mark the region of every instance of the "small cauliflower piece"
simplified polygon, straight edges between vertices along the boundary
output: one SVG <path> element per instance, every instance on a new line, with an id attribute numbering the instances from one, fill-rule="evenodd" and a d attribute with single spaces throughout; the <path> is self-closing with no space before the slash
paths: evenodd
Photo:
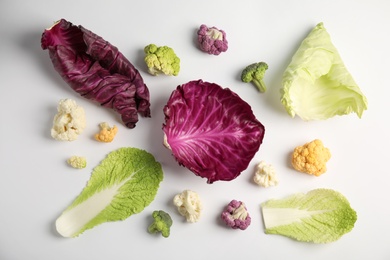
<path id="1" fill-rule="evenodd" d="M 173 200 L 174 205 L 176 206 L 180 214 L 186 218 L 187 222 L 194 223 L 199 221 L 203 207 L 199 196 L 196 192 L 189 190 L 185 190 L 181 193 L 176 195 Z"/>
<path id="2" fill-rule="evenodd" d="M 276 176 L 276 172 L 274 167 L 270 164 L 268 164 L 264 161 L 260 161 L 256 167 L 256 169 L 255 174 L 253 178 L 254 182 L 260 186 L 264 187 L 275 186 L 278 184 L 278 180 Z"/>
<path id="3" fill-rule="evenodd" d="M 76 140 L 83 131 L 86 126 L 86 121 L 85 112 L 83 108 L 77 105 L 75 101 L 70 99 L 63 99 L 59 101 L 57 109 L 58 111 L 53 120 L 53 125 L 51 131 L 51 136 L 55 139 L 61 141 L 72 141 Z"/>
<path id="4" fill-rule="evenodd" d="M 87 164 L 86 159 L 85 157 L 79 156 L 71 156 L 67 161 L 68 164 L 74 168 L 78 169 L 82 169 L 86 167 Z"/>
<path id="5" fill-rule="evenodd" d="M 118 131 L 118 129 L 116 125 L 115 125 L 112 127 L 109 126 L 108 123 L 104 122 L 100 124 L 99 125 L 101 129 L 99 133 L 95 134 L 95 140 L 99 141 L 100 142 L 112 142 Z"/>
<path id="6" fill-rule="evenodd" d="M 233 229 L 238 229 L 245 230 L 251 223 L 251 218 L 244 203 L 240 201 L 234 200 L 232 200 L 227 206 L 223 212 L 222 211 L 221 217 L 225 224 Z"/>
<path id="7" fill-rule="evenodd" d="M 217 28 L 216 26 L 209 27 L 203 23 L 198 30 L 197 33 L 199 47 L 202 51 L 212 55 L 218 55 L 223 52 L 226 52 L 228 49 L 228 42 L 227 40 L 225 31 Z"/>
<path id="8" fill-rule="evenodd" d="M 321 140 L 317 139 L 312 141 L 301 146 L 296 147 L 293 152 L 291 162 L 293 167 L 298 171 L 317 176 L 319 176 L 327 171 L 326 165 L 327 161 L 331 158 L 331 154 L 329 149 L 324 146 Z"/>

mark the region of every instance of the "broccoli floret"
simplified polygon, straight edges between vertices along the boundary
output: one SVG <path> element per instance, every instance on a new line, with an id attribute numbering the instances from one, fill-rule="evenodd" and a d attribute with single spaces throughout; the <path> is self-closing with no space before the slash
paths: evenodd
<path id="1" fill-rule="evenodd" d="M 170 226 L 171 228 L 173 222 L 169 214 L 162 210 L 157 210 L 152 213 L 152 216 L 154 220 L 154 221 L 148 228 L 148 232 L 151 233 L 157 233 L 161 232 L 162 236 L 166 238 L 169 237 L 170 233 Z"/>
<path id="2" fill-rule="evenodd" d="M 263 79 L 266 71 L 268 69 L 268 65 L 264 62 L 258 62 L 247 66 L 242 72 L 241 76 L 241 80 L 246 83 L 252 82 L 258 89 L 260 92 L 264 93 L 266 90 L 266 86 Z"/>
<path id="3" fill-rule="evenodd" d="M 173 49 L 167 46 L 157 46 L 154 44 L 148 44 L 144 49 L 145 56 L 144 60 L 148 68 L 149 73 L 155 76 L 160 74 L 164 74 L 170 76 L 172 75 L 177 76 L 180 70 L 180 59 L 175 53 Z"/>

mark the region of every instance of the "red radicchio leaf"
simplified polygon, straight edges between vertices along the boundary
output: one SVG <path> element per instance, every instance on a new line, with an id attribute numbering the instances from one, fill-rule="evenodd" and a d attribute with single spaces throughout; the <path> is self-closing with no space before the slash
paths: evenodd
<path id="1" fill-rule="evenodd" d="M 228 181 L 233 180 L 245 170 L 261 145 L 265 131 L 264 126 L 256 119 L 250 106 L 235 93 L 214 83 L 204 82 L 198 79 L 179 86 L 172 93 L 164 108 L 165 120 L 163 126 L 165 145 L 169 148 L 179 164 L 187 168 L 200 177 L 207 178 L 208 184 L 219 180 Z"/>
<path id="2" fill-rule="evenodd" d="M 138 120 L 138 113 L 145 117 L 150 117 L 150 102 L 149 91 L 138 71 L 117 48 L 97 35 L 86 29 L 81 26 L 76 26 L 62 18 L 50 28 L 45 30 L 42 35 L 41 42 L 42 49 L 48 49 L 50 57 L 55 69 L 68 84 L 74 90 L 82 96 L 91 100 L 96 101 L 105 107 L 111 108 L 120 114 L 123 122 L 128 128 L 134 128 Z"/>

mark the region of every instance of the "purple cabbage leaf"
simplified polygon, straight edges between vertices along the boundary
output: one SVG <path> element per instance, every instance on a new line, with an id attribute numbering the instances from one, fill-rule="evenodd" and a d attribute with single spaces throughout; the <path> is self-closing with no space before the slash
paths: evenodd
<path id="1" fill-rule="evenodd" d="M 50 28 L 45 30 L 42 35 L 41 42 L 42 49 L 48 50 L 50 58 L 55 69 L 68 84 L 74 90 L 82 96 L 88 99 L 100 103 L 102 106 L 110 108 L 119 113 L 124 124 L 129 128 L 134 128 L 138 120 L 138 112 L 141 116 L 150 117 L 150 102 L 149 91 L 142 78 L 139 72 L 119 50 L 104 39 L 81 26 L 76 26 L 62 18 Z"/>
<path id="2" fill-rule="evenodd" d="M 259 149 L 264 137 L 265 128 L 256 118 L 249 104 L 228 88 L 223 88 L 217 84 L 196 80 L 178 86 L 172 93 L 164 109 L 165 121 L 163 125 L 164 143 L 171 151 L 177 162 L 199 176 L 207 179 L 207 184 L 216 181 L 231 181 L 241 174 L 248 166 L 250 162 Z"/>

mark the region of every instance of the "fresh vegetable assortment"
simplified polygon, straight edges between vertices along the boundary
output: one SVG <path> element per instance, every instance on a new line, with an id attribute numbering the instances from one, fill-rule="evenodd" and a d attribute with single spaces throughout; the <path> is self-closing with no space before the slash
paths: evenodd
<path id="1" fill-rule="evenodd" d="M 208 184 L 218 181 L 233 181 L 247 168 L 263 142 L 266 127 L 254 116 L 251 106 L 230 89 L 199 79 L 179 85 L 171 94 L 163 110 L 165 118 L 162 128 L 165 146 L 169 149 L 178 163 L 202 178 L 206 178 Z M 123 122 L 129 128 L 134 128 L 138 120 L 138 114 L 150 118 L 149 91 L 137 69 L 112 45 L 90 31 L 62 19 L 42 34 L 41 47 L 47 49 L 55 69 L 69 85 L 83 97 L 99 102 L 103 106 L 112 108 L 120 114 Z M 124 147 L 111 152 L 93 171 L 89 181 L 80 194 L 56 221 L 57 232 L 65 237 L 75 237 L 101 223 L 122 220 L 142 211 L 154 200 L 163 177 L 162 167 L 149 152 L 136 148 Z M 281 102 L 292 117 L 298 115 L 304 120 L 326 119 L 336 115 L 343 115 L 354 112 L 360 117 L 367 108 L 367 100 L 346 69 L 323 24 L 319 23 L 301 44 L 283 75 Z M 319 243 L 333 242 L 352 230 L 357 219 L 357 214 L 343 195 L 337 191 L 322 188 L 303 193 L 296 193 L 284 199 L 272 199 L 260 204 L 266 234 L 278 234 L 301 241 Z M 55 140 L 74 141 L 86 126 L 85 111 L 72 100 L 63 98 L 58 105 L 58 112 L 53 121 L 52 135 Z M 318 138 L 295 148 L 291 158 L 291 163 L 295 170 L 318 176 L 326 172 L 326 163 L 331 157 L 330 152 Z M 180 60 L 171 47 L 150 44 L 144 48 L 146 64 L 151 75 L 178 75 L 180 68 Z M 172 203 L 189 224 L 199 222 L 204 207 L 197 192 L 186 189 L 174 196 Z M 228 49 L 225 31 L 202 25 L 197 32 L 199 47 L 203 51 L 216 56 Z M 232 200 L 219 216 L 231 228 L 244 230 L 248 228 L 252 220 L 243 201 Z M 264 76 L 268 66 L 264 61 L 247 65 L 241 73 L 241 80 L 247 83 L 252 82 L 261 93 L 266 91 Z M 166 238 L 170 236 L 173 220 L 165 210 L 155 210 L 152 214 L 153 221 L 146 230 L 150 233 L 159 233 Z M 252 181 L 262 187 L 276 186 L 279 182 L 273 165 L 259 161 Z M 98 142 L 112 142 L 119 129 L 104 122 L 100 124 L 101 131 L 94 136 Z M 86 167 L 86 157 L 72 156 L 67 161 L 72 167 L 82 169 Z"/>

